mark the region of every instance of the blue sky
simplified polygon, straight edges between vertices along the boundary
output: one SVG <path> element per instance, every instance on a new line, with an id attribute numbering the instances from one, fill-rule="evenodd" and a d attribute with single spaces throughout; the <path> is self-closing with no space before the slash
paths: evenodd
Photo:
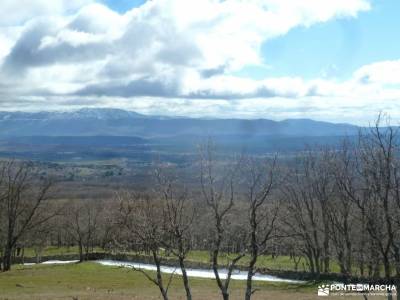
<path id="1" fill-rule="evenodd" d="M 146 1 L 142 0 L 104 0 L 103 3 L 112 9 L 121 13 L 123 13 L 133 8 L 137 7 L 141 5 Z"/>
<path id="2" fill-rule="evenodd" d="M 0 109 L 9 110 L 77 109 L 81 107 L 116 107 L 148 114 L 201 117 L 268 118 L 272 119 L 303 118 L 364 124 L 372 121 L 380 111 L 389 112 L 394 120 L 400 120 L 400 43 L 397 39 L 399 24 L 400 1 L 392 0 L 246 0 L 221 1 L 217 0 L 155 0 L 146 2 L 142 0 L 33 0 L 22 7 L 15 0 L 3 0 L 0 8 Z"/>
<path id="3" fill-rule="evenodd" d="M 265 78 L 271 76 L 301 76 L 305 78 L 314 78 L 322 75 L 344 79 L 348 79 L 356 69 L 364 65 L 383 60 L 394 60 L 400 57 L 400 42 L 394 42 L 400 27 L 400 19 L 398 13 L 400 9 L 400 1 L 394 0 L 381 0 L 379 1 L 371 1 L 372 9 L 361 14 L 356 18 L 349 18 L 338 19 L 308 27 L 295 28 L 287 34 L 263 43 L 261 53 L 268 66 L 264 67 L 256 66 L 248 66 L 234 74 L 254 78 Z M 114 10 L 122 13 L 146 3 L 144 0 L 106 0 L 102 3 Z"/>
<path id="4" fill-rule="evenodd" d="M 282 76 L 289 75 L 307 78 L 314 78 L 322 75 L 346 79 L 350 78 L 354 71 L 364 65 L 378 61 L 399 59 L 400 53 L 400 42 L 396 40 L 398 36 L 398 28 L 400 28 L 400 19 L 398 13 L 400 9 L 400 1 L 391 0 L 372 1 L 372 9 L 361 14 L 356 18 L 350 18 L 338 19 L 308 27 L 295 28 L 285 35 L 264 43 L 262 49 L 262 54 L 270 68 L 260 68 L 250 67 L 243 70 L 241 74 L 252 77 Z"/>
<path id="5" fill-rule="evenodd" d="M 373 3 L 373 10 L 360 14 L 358 18 L 340 19 L 307 28 L 301 28 L 295 29 L 287 35 L 264 45 L 264 56 L 270 56 L 273 68 L 282 72 L 290 72 L 307 77 L 317 77 L 324 71 L 336 65 L 336 71 L 331 75 L 344 79 L 349 78 L 354 70 L 362 66 L 376 61 L 398 59 L 400 51 L 400 43 L 394 41 L 397 34 L 397 28 L 400 28 L 400 20 L 398 14 L 400 10 L 400 2 L 395 0 L 389 0 L 379 3 Z"/>

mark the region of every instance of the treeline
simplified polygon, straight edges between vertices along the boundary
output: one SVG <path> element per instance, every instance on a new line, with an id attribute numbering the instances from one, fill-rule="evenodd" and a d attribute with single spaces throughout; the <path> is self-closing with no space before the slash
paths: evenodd
<path id="1" fill-rule="evenodd" d="M 161 266 L 166 255 L 175 257 L 182 275 L 182 282 L 188 299 L 192 299 L 190 284 L 186 271 L 187 256 L 192 249 L 209 251 L 210 261 L 222 299 L 228 299 L 232 272 L 239 263 L 246 264 L 247 275 L 245 299 L 250 300 L 254 294 L 253 279 L 260 255 L 289 256 L 293 261 L 294 269 L 298 270 L 300 261 L 305 261 L 304 266 L 317 280 L 321 274 L 332 272 L 333 265 L 338 265 L 343 277 L 359 276 L 397 282 L 400 276 L 400 142 L 396 127 L 382 126 L 379 119 L 375 126 L 361 132 L 356 140 L 343 140 L 341 147 L 305 150 L 293 158 L 275 156 L 263 157 L 241 155 L 221 159 L 211 140 L 201 147 L 193 176 L 198 185 L 187 185 L 179 171 L 167 165 L 158 164 L 154 168 L 153 180 L 144 191 L 119 191 L 108 201 L 89 199 L 74 201 L 48 199 L 54 189 L 52 181 L 38 176 L 37 170 L 27 163 L 2 162 L 0 170 L 0 237 L 3 272 L 10 269 L 13 252 L 30 246 L 38 251 L 46 245 L 68 246 L 78 245 L 82 262 L 96 246 L 111 252 L 142 252 L 150 256 L 157 267 L 155 275 L 138 270 L 158 287 L 163 299 L 168 299 L 168 290 L 171 280 L 161 275 Z M 222 256 L 231 258 L 227 265 L 220 261 Z M 226 276 L 219 271 L 226 267 Z"/>

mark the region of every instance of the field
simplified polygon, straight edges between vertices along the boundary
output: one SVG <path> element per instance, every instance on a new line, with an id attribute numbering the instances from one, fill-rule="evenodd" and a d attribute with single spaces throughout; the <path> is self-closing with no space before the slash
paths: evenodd
<path id="1" fill-rule="evenodd" d="M 15 266 L 11 272 L 0 273 L 0 300 L 33 300 L 74 299 L 79 300 L 90 299 L 109 300 L 120 299 L 138 299 L 142 300 L 160 299 L 157 288 L 140 273 L 132 270 L 116 267 L 105 267 L 92 262 L 78 264 L 58 265 Z M 295 299 L 299 300 L 318 299 L 316 292 L 317 284 L 305 284 L 301 285 L 277 283 L 263 283 L 255 282 L 255 286 L 258 290 L 254 296 L 254 300 L 269 299 L 280 299 L 284 300 Z M 193 298 L 204 300 L 220 298 L 215 283 L 209 279 L 191 279 Z M 175 277 L 170 288 L 170 299 L 184 299 L 185 295 L 181 284 L 180 277 Z M 244 281 L 232 281 L 231 299 L 243 299 Z M 363 299 L 355 296 L 350 299 Z M 328 299 L 335 299 L 334 296 Z"/>
<path id="2" fill-rule="evenodd" d="M 273 270 L 294 270 L 294 261 L 288 256 L 281 256 L 273 257 L 270 255 L 263 255 L 258 258 L 257 267 L 261 268 L 265 268 Z M 78 255 L 79 253 L 78 247 L 57 247 L 51 246 L 43 249 L 41 255 L 44 256 L 49 256 Z M 196 263 L 209 264 L 210 262 L 210 257 L 208 251 L 197 251 L 190 251 L 187 258 L 187 261 Z M 221 265 L 225 265 L 236 256 L 233 254 L 221 254 L 220 259 Z M 301 258 L 298 267 L 298 271 L 307 271 L 306 262 L 304 258 Z M 245 267 L 248 263 L 250 257 L 246 256 L 239 261 L 238 266 Z M 35 256 L 33 248 L 25 248 L 25 257 L 33 257 Z M 339 272 L 339 266 L 335 261 L 331 261 L 331 272 Z M 102 253 L 105 251 L 100 248 L 95 248 L 92 252 Z M 135 253 L 126 253 L 129 254 L 137 254 Z"/>

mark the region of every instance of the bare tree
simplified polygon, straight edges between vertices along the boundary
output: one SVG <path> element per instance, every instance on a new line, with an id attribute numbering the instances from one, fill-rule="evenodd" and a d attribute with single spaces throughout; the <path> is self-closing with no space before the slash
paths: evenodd
<path id="1" fill-rule="evenodd" d="M 247 211 L 249 238 L 248 244 L 250 259 L 247 268 L 248 271 L 246 285 L 245 300 L 250 300 L 254 292 L 252 285 L 252 280 L 255 273 L 255 268 L 258 257 L 266 252 L 268 242 L 272 237 L 273 232 L 276 227 L 276 222 L 278 214 L 278 203 L 272 200 L 272 190 L 276 188 L 277 178 L 276 157 L 274 157 L 271 162 L 261 162 L 251 158 L 247 158 L 242 161 L 241 167 L 243 178 L 245 178 L 244 187 L 245 194 L 244 197 L 247 203 Z"/>
<path id="2" fill-rule="evenodd" d="M 228 263 L 228 270 L 226 279 L 221 278 L 219 270 L 220 265 L 219 260 L 222 245 L 226 237 L 227 227 L 226 222 L 229 214 L 232 210 L 235 198 L 234 187 L 234 177 L 238 166 L 237 164 L 233 167 L 224 172 L 217 173 L 217 163 L 214 159 L 215 151 L 214 146 L 210 140 L 206 145 L 202 147 L 200 153 L 201 157 L 200 166 L 200 179 L 202 194 L 206 204 L 211 212 L 213 220 L 213 234 L 210 252 L 212 267 L 216 280 L 217 285 L 221 293 L 224 300 L 229 300 L 229 286 L 232 273 L 237 263 L 246 254 L 240 253 Z"/>
<path id="3" fill-rule="evenodd" d="M 167 237 L 163 240 L 161 240 L 162 244 L 178 259 L 182 275 L 183 283 L 185 290 L 187 299 L 191 300 L 192 298 L 189 282 L 185 265 L 185 260 L 191 248 L 190 232 L 195 215 L 194 207 L 191 202 L 190 204 L 187 190 L 183 187 L 179 186 L 177 177 L 172 174 L 166 174 L 166 170 L 160 168 L 156 168 L 155 175 L 157 182 L 156 191 L 162 195 L 163 220 Z"/>
<path id="4" fill-rule="evenodd" d="M 332 222 L 335 226 L 335 233 L 332 238 L 339 239 L 338 243 L 342 243 L 342 250 L 347 249 L 347 261 L 345 260 L 345 265 L 339 261 L 347 273 L 351 270 L 352 258 L 349 253 L 353 246 L 349 237 L 352 230 L 357 229 L 360 237 L 358 249 L 360 264 L 360 272 L 364 274 L 364 264 L 368 269 L 368 276 L 378 278 L 383 264 L 384 277 L 390 281 L 392 277 L 393 265 L 397 277 L 399 277 L 398 267 L 400 258 L 399 253 L 398 234 L 399 230 L 398 217 L 400 211 L 396 200 L 399 193 L 398 176 L 399 154 L 398 139 L 396 129 L 390 126 L 388 121 L 383 128 L 380 115 L 375 125 L 366 130 L 360 132 L 358 143 L 355 151 L 351 154 L 346 149 L 342 149 L 337 166 L 334 172 L 340 198 L 339 202 L 341 207 L 334 207 L 331 211 Z M 388 299 L 393 298 L 389 293 Z"/>
<path id="5" fill-rule="evenodd" d="M 141 243 L 144 248 L 149 250 L 151 253 L 153 261 L 156 267 L 156 276 L 154 277 L 145 271 L 139 268 L 134 269 L 140 272 L 150 281 L 158 287 L 164 300 L 168 300 L 168 291 L 173 277 L 173 273 L 171 274 L 167 283 L 164 283 L 161 270 L 162 257 L 160 253 L 160 249 L 163 245 L 163 241 L 165 237 L 164 223 L 162 217 L 162 207 L 157 199 L 153 199 L 147 194 L 127 193 L 121 194 L 121 192 L 118 196 L 120 203 L 120 224 L 128 231 L 127 235 L 133 239 Z"/>
<path id="6" fill-rule="evenodd" d="M 65 228 L 68 233 L 74 240 L 78 244 L 79 252 L 79 261 L 82 262 L 88 259 L 90 250 L 94 247 L 97 231 L 98 233 L 99 220 L 101 212 L 100 204 L 94 201 L 87 200 L 83 203 L 71 203 L 70 207 L 68 208 L 69 212 L 65 215 L 66 219 Z"/>
<path id="7" fill-rule="evenodd" d="M 394 257 L 395 265 L 399 265 L 399 250 L 398 245 L 395 240 L 397 235 L 396 221 L 397 217 L 400 212 L 397 208 L 396 201 L 397 190 L 397 176 L 396 166 L 398 159 L 399 149 L 397 145 L 397 130 L 390 126 L 389 120 L 386 120 L 386 127 L 381 128 L 381 117 L 380 115 L 374 127 L 370 128 L 369 132 L 360 134 L 360 158 L 362 165 L 362 174 L 365 185 L 364 202 L 357 202 L 359 207 L 367 218 L 367 224 L 366 228 L 370 236 L 376 244 L 382 258 L 385 278 L 390 279 L 392 274 L 391 261 L 392 256 Z"/>
<path id="8" fill-rule="evenodd" d="M 304 254 L 307 260 L 310 271 L 318 276 L 323 271 L 329 271 L 329 260 L 330 256 L 329 249 L 329 229 L 328 206 L 334 190 L 333 188 L 334 182 L 330 179 L 326 165 L 321 163 L 328 158 L 308 150 L 296 159 L 297 165 L 289 170 L 286 182 L 282 187 L 282 191 L 285 197 L 284 201 L 287 206 L 287 217 L 282 221 L 285 225 L 288 231 L 287 233 L 296 236 L 302 240 Z"/>
<path id="9" fill-rule="evenodd" d="M 359 215 L 354 204 L 354 198 L 358 192 L 360 185 L 360 179 L 357 173 L 358 165 L 357 152 L 353 145 L 347 140 L 345 140 L 338 152 L 334 155 L 334 159 L 330 162 L 330 169 L 334 176 L 335 183 L 336 187 L 337 195 L 328 208 L 330 221 L 332 227 L 330 231 L 332 241 L 336 251 L 338 261 L 342 274 L 347 276 L 351 275 L 354 258 L 353 252 L 356 250 L 354 244 L 358 241 L 359 246 L 358 257 L 361 275 L 364 274 L 365 249 L 364 218 Z"/>
<path id="10" fill-rule="evenodd" d="M 11 259 L 13 250 L 17 243 L 25 233 L 49 220 L 53 215 L 44 210 L 49 194 L 49 190 L 52 185 L 52 181 L 48 179 L 41 179 L 37 174 L 37 170 L 31 163 L 11 161 L 0 163 L 0 186 L 1 220 L 4 229 L 2 234 L 4 238 L 2 242 L 3 254 L 3 271 L 9 271 L 11 268 Z"/>
<path id="11" fill-rule="evenodd" d="M 49 242 L 49 237 L 52 233 L 53 229 L 48 222 L 47 222 L 40 225 L 29 231 L 29 234 L 25 235 L 23 239 L 19 243 L 18 248 L 22 250 L 20 250 L 20 256 L 23 264 L 24 256 L 24 248 L 27 247 L 33 248 L 35 255 L 36 259 L 36 263 L 40 263 L 42 258 L 43 252 L 45 248 Z"/>

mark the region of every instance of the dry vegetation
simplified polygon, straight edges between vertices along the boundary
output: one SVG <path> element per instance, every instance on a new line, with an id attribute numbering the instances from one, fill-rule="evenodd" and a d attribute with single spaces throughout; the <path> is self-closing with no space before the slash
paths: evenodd
<path id="1" fill-rule="evenodd" d="M 335 271 L 338 280 L 354 280 L 354 276 L 362 276 L 365 281 L 383 281 L 397 284 L 400 277 L 400 165 L 399 139 L 395 128 L 382 126 L 379 119 L 376 126 L 360 134 L 357 142 L 344 141 L 340 148 L 309 149 L 292 158 L 275 156 L 262 157 L 256 156 L 220 157 L 211 141 L 201 149 L 199 160 L 191 165 L 189 176 L 182 176 L 182 170 L 168 164 L 157 164 L 145 185 L 139 189 L 130 183 L 109 191 L 105 196 L 88 198 L 83 196 L 57 201 L 52 195 L 52 181 L 29 163 L 2 161 L 0 171 L 0 217 L 1 267 L 3 271 L 10 271 L 12 259 L 24 256 L 24 249 L 34 249 L 38 256 L 46 246 L 68 247 L 77 245 L 81 263 L 96 249 L 110 253 L 139 253 L 151 259 L 158 269 L 155 273 L 141 272 L 146 284 L 154 284 L 164 300 L 175 298 L 177 290 L 168 288 L 181 280 L 180 292 L 189 300 L 204 291 L 201 284 L 205 281 L 191 280 L 186 276 L 187 265 L 194 253 L 208 253 L 208 262 L 213 270 L 216 280 L 207 284 L 207 289 L 225 300 L 240 296 L 246 300 L 261 298 L 277 291 L 258 288 L 253 281 L 253 276 L 267 256 L 289 258 L 294 271 L 306 270 L 312 278 L 318 280 Z M 173 258 L 184 276 L 174 279 L 163 276 L 160 267 L 166 259 Z M 239 284 L 230 280 L 231 273 L 238 265 L 247 271 L 247 281 Z M 219 270 L 223 266 L 229 271 L 226 279 L 221 278 Z M 16 273 L 4 273 L 3 279 Z"/>

